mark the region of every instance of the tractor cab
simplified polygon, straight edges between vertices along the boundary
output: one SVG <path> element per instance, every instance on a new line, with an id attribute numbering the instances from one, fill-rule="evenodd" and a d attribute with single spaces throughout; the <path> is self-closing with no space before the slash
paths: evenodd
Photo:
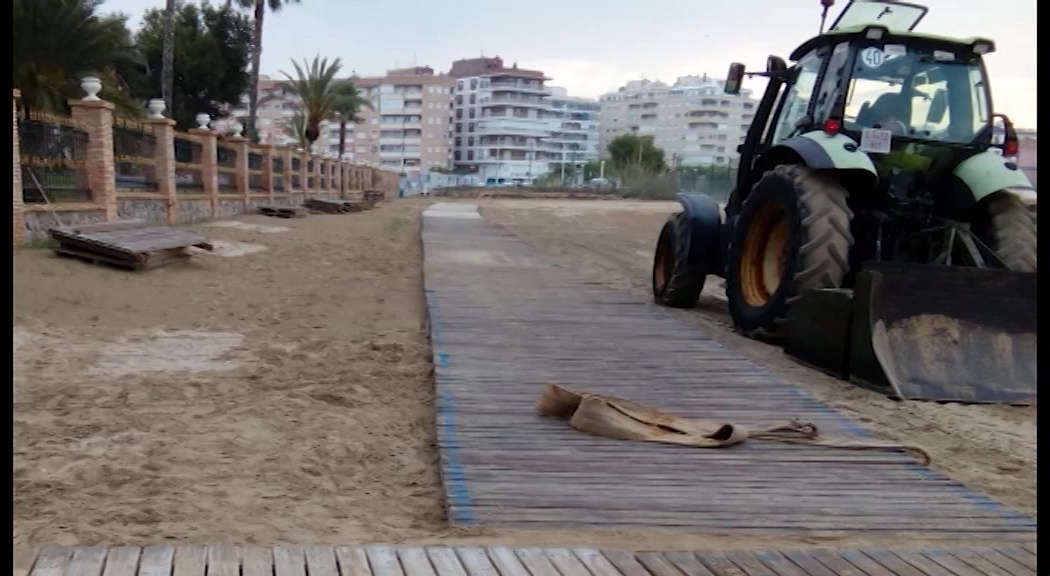
<path id="1" fill-rule="evenodd" d="M 993 116 L 989 83 L 982 57 L 994 51 L 994 42 L 983 39 L 958 39 L 918 33 L 912 31 L 928 10 L 912 3 L 852 1 L 827 31 L 807 41 L 791 52 L 792 67 L 776 56 L 768 58 L 766 72 L 746 72 L 742 64 L 733 63 L 727 76 L 726 93 L 738 94 L 744 76 L 763 76 L 770 80 L 744 144 L 740 148 L 742 171 L 738 174 L 737 190 L 747 190 L 770 165 L 786 161 L 776 150 L 783 142 L 805 136 L 845 137 L 841 145 L 869 156 L 881 176 L 899 172 L 923 174 L 922 180 L 931 183 L 968 158 L 993 146 Z M 1008 141 L 1003 148 L 1008 156 L 1017 143 Z M 1007 133 L 1013 133 L 1005 118 Z"/>

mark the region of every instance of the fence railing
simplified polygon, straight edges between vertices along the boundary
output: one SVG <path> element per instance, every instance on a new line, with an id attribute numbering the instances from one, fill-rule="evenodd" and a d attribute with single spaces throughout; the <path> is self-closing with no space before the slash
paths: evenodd
<path id="1" fill-rule="evenodd" d="M 304 197 L 366 190 L 366 185 L 375 183 L 390 194 L 397 190 L 397 173 L 312 155 L 291 148 L 251 144 L 239 135 L 224 136 L 206 127 L 210 119 L 200 120 L 205 126 L 181 131 L 173 121 L 154 113 L 143 119 L 117 116 L 113 104 L 92 97 L 69 102 L 71 114 L 48 114 L 22 109 L 17 88 L 13 93 L 14 141 L 17 147 L 14 159 L 14 239 L 21 243 L 29 234 L 62 219 L 37 212 L 78 212 L 85 221 L 112 221 L 124 218 L 166 219 L 168 224 L 247 212 L 259 203 L 300 203 Z"/>
<path id="2" fill-rule="evenodd" d="M 35 204 L 47 204 L 59 202 L 91 202 L 92 194 L 86 175 L 88 132 L 84 126 L 67 117 L 41 113 L 28 113 L 20 110 L 16 112 L 15 124 L 19 145 L 19 164 L 16 168 L 20 176 L 20 185 L 15 188 L 16 203 Z"/>
<path id="3" fill-rule="evenodd" d="M 160 191 L 156 172 L 157 142 L 154 126 L 131 119 L 117 117 L 114 121 L 112 133 L 116 188 L 120 191 L 146 192 L 155 193 Z"/>

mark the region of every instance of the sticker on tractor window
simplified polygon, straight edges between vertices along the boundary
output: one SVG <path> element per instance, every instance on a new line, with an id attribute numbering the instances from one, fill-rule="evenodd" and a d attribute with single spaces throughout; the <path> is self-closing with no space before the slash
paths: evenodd
<path id="1" fill-rule="evenodd" d="M 884 60 L 903 56 L 907 54 L 907 50 L 906 46 L 899 44 L 888 44 L 883 47 Z"/>
<path id="2" fill-rule="evenodd" d="M 865 153 L 886 154 L 891 151 L 892 137 L 892 132 L 887 130 L 864 128 L 862 132 L 860 146 L 860 150 Z"/>
<path id="3" fill-rule="evenodd" d="M 874 47 L 869 47 L 862 51 L 861 56 L 861 60 L 864 64 L 866 66 L 870 68 L 877 68 L 881 66 L 885 59 L 885 55 L 882 50 Z"/>

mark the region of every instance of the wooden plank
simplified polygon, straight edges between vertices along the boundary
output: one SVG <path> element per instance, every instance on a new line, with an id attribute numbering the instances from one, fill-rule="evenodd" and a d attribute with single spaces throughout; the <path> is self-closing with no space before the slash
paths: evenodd
<path id="1" fill-rule="evenodd" d="M 428 557 L 426 550 L 422 547 L 411 546 L 397 549 L 397 554 L 400 560 L 401 566 L 405 576 L 435 576 L 435 572 Z"/>
<path id="2" fill-rule="evenodd" d="M 239 547 L 233 546 L 215 545 L 217 546 L 209 546 L 207 552 L 208 576 L 240 576 L 240 568 L 241 552 Z"/>
<path id="3" fill-rule="evenodd" d="M 890 550 L 894 555 L 900 558 L 909 565 L 921 571 L 924 576 L 959 576 L 939 565 L 923 555 L 919 550 Z"/>
<path id="4" fill-rule="evenodd" d="M 868 576 L 894 576 L 894 573 L 886 566 L 876 561 L 867 555 L 858 551 L 849 550 L 845 551 L 840 551 L 834 554 L 847 562 L 852 566 L 860 570 L 860 574 Z M 896 576 L 906 576 L 901 573 Z"/>
<path id="5" fill-rule="evenodd" d="M 172 545 L 151 545 L 143 549 L 139 563 L 138 576 L 168 576 L 172 575 L 175 549 Z"/>
<path id="6" fill-rule="evenodd" d="M 1035 572 L 1034 562 L 1030 564 L 1026 562 L 1016 560 L 1001 551 L 998 547 L 984 546 L 970 548 L 972 551 L 980 556 L 987 561 L 1012 575 L 1019 576 L 1030 574 L 1034 576 Z"/>
<path id="7" fill-rule="evenodd" d="M 532 576 L 561 576 L 557 570 L 547 557 L 543 549 L 532 547 L 527 548 L 519 548 L 515 550 L 515 553 Z"/>
<path id="8" fill-rule="evenodd" d="M 274 572 L 274 561 L 272 549 L 267 547 L 253 546 L 243 548 L 241 552 L 242 564 L 242 576 L 273 576 Z"/>
<path id="9" fill-rule="evenodd" d="M 309 546 L 305 548 L 306 572 L 310 576 L 339 576 L 338 568 L 334 551 L 332 547 L 324 546 Z"/>
<path id="10" fill-rule="evenodd" d="M 274 576 L 306 576 L 306 562 L 302 547 L 298 546 L 275 546 L 272 551 L 274 560 Z"/>
<path id="11" fill-rule="evenodd" d="M 112 547 L 108 551 L 103 576 L 136 576 L 136 573 L 141 552 L 139 547 L 128 546 Z"/>
<path id="12" fill-rule="evenodd" d="M 572 551 L 594 576 L 622 576 L 619 570 L 597 549 L 585 548 L 577 548 Z"/>
<path id="13" fill-rule="evenodd" d="M 373 576 L 405 576 L 401 568 L 396 552 L 395 548 L 388 546 L 377 546 L 371 545 L 365 547 L 365 550 Z"/>
<path id="14" fill-rule="evenodd" d="M 338 565 L 340 569 L 341 576 L 374 576 L 371 570 L 368 558 L 364 549 L 359 547 L 336 547 L 335 552 Z"/>
<path id="15" fill-rule="evenodd" d="M 977 574 L 982 574 L 988 576 L 1014 576 L 1011 572 L 998 566 L 974 551 L 966 549 L 953 549 L 948 553 L 972 568 Z"/>
<path id="16" fill-rule="evenodd" d="M 605 558 L 625 576 L 652 576 L 649 572 L 638 560 L 634 554 L 622 550 L 604 549 L 601 552 Z"/>
<path id="17" fill-rule="evenodd" d="M 833 571 L 810 555 L 808 550 L 791 550 L 782 552 L 783 556 L 805 571 L 807 575 L 814 576 L 845 576 Z"/>
<path id="18" fill-rule="evenodd" d="M 704 567 L 717 576 L 750 576 L 722 553 L 711 551 L 697 551 L 695 556 Z"/>
<path id="19" fill-rule="evenodd" d="M 778 576 L 778 574 L 763 563 L 753 554 L 749 552 L 739 551 L 730 551 L 725 553 L 726 558 L 742 570 L 749 576 Z"/>
<path id="20" fill-rule="evenodd" d="M 546 556 L 551 563 L 558 571 L 563 576 L 592 576 L 585 565 L 570 550 L 558 548 L 546 549 Z"/>
<path id="21" fill-rule="evenodd" d="M 488 548 L 488 554 L 494 565 L 499 572 L 501 576 L 531 576 L 529 572 L 511 548 L 500 546 Z"/>
<path id="22" fill-rule="evenodd" d="M 494 566 L 485 549 L 480 547 L 456 547 L 455 551 L 464 568 L 469 576 L 501 576 L 500 571 Z"/>
<path id="23" fill-rule="evenodd" d="M 151 223 L 140 219 L 129 219 L 112 222 L 107 222 L 87 223 L 56 227 L 51 229 L 71 234 L 87 234 L 101 232 L 108 232 L 147 227 L 151 226 Z"/>
<path id="24" fill-rule="evenodd" d="M 991 576 L 980 570 L 975 568 L 944 550 L 922 550 L 920 554 L 954 574 L 972 576 Z"/>
<path id="25" fill-rule="evenodd" d="M 1026 550 L 1022 546 L 1000 545 L 994 549 L 998 552 L 1008 557 L 1024 566 L 1032 572 L 1036 571 L 1036 558 L 1033 554 Z"/>
<path id="26" fill-rule="evenodd" d="M 666 552 L 662 554 L 671 564 L 687 576 L 714 576 L 714 574 L 698 560 L 694 554 L 690 552 Z"/>
<path id="27" fill-rule="evenodd" d="M 38 552 L 29 576 L 65 576 L 68 567 L 73 553 L 72 549 L 66 547 L 52 546 L 48 546 Z"/>
<path id="28" fill-rule="evenodd" d="M 104 567 L 107 551 L 106 547 L 102 546 L 95 546 L 93 547 L 77 547 L 72 552 L 72 556 L 65 574 L 67 576 L 101 576 Z"/>
<path id="29" fill-rule="evenodd" d="M 907 563 L 902 559 L 891 552 L 887 550 L 873 549 L 864 549 L 859 552 L 864 554 L 877 563 L 897 576 L 925 576 L 925 574 L 917 568 Z"/>
<path id="30" fill-rule="evenodd" d="M 759 551 L 754 553 L 755 557 L 765 566 L 769 568 L 778 576 L 809 576 L 811 573 L 805 570 L 780 553 L 775 551 L 770 551 Z"/>
<path id="31" fill-rule="evenodd" d="M 173 576 L 206 576 L 208 549 L 203 546 L 177 546 L 175 551 Z"/>
<path id="32" fill-rule="evenodd" d="M 452 548 L 444 547 L 427 547 L 426 551 L 434 570 L 438 576 L 467 576 L 466 572 Z M 405 576 L 416 576 L 414 575 L 406 574 Z"/>

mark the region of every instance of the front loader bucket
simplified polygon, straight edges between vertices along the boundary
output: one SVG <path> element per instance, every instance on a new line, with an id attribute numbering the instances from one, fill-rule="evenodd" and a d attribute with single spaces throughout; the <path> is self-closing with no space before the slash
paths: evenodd
<path id="1" fill-rule="evenodd" d="M 902 399 L 988 403 L 1027 404 L 1036 400 L 1037 334 L 1036 274 L 1002 270 L 884 262 L 867 264 L 858 276 L 854 293 L 849 366 L 851 381 Z"/>

